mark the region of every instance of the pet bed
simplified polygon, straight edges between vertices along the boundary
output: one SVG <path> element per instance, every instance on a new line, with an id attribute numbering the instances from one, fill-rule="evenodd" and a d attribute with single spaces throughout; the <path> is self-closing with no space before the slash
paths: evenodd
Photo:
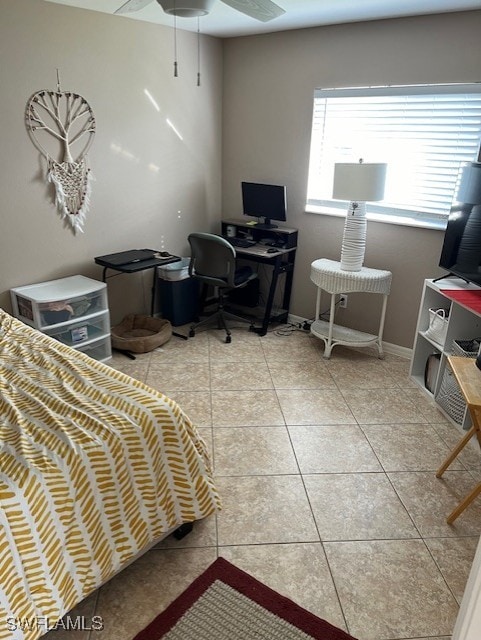
<path id="1" fill-rule="evenodd" d="M 138 315 L 130 314 L 125 317 L 120 324 L 112 328 L 111 335 L 112 347 L 116 350 L 137 353 L 143 353 L 151 351 L 159 347 L 170 339 L 172 335 L 172 328 L 171 323 L 167 320 L 144 315 Z"/>

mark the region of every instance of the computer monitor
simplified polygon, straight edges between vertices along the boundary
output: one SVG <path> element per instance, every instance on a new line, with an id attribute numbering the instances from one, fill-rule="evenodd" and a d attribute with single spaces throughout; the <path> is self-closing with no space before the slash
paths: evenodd
<path id="1" fill-rule="evenodd" d="M 271 220 L 282 221 L 286 221 L 287 203 L 285 186 L 254 183 L 248 182 L 241 182 L 242 193 L 243 211 L 244 215 L 264 218 L 264 223 L 257 223 L 256 227 L 262 229 L 272 229 L 277 228 L 277 225 L 271 223 Z"/>

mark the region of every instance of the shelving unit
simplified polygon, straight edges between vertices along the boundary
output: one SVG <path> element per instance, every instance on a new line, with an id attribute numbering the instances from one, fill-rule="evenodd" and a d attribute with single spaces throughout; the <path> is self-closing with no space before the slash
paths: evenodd
<path id="1" fill-rule="evenodd" d="M 110 323 L 106 284 L 83 276 L 78 275 L 69 277 L 11 289 L 11 296 L 14 316 L 22 321 L 65 344 L 85 353 L 96 360 L 105 361 L 111 358 Z"/>
<path id="2" fill-rule="evenodd" d="M 481 337 L 481 288 L 454 277 L 443 279 L 437 282 L 425 280 L 420 306 L 410 370 L 411 377 L 430 397 L 434 398 L 442 412 L 452 421 L 464 429 L 468 429 L 471 423 L 465 404 L 460 398 L 461 394 L 447 365 L 447 357 L 453 354 L 453 340 L 473 340 Z M 429 325 L 429 309 L 447 309 L 447 328 L 445 341 L 441 344 L 424 335 Z M 427 359 L 432 354 L 439 354 L 439 366 L 433 381 L 432 392 L 425 387 L 425 374 Z M 463 297 L 462 292 L 469 292 L 469 300 L 456 300 L 450 296 L 459 294 Z M 451 408 L 447 404 L 446 389 L 453 389 Z M 459 402 L 463 403 L 460 411 Z"/>

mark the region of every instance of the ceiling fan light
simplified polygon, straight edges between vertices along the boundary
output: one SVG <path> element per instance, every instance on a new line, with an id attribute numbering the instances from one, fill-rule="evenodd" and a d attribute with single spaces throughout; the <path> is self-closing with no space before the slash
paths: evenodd
<path id="1" fill-rule="evenodd" d="M 187 17 L 185 18 L 205 16 L 209 13 L 214 0 L 156 0 L 161 6 L 165 13 L 179 17 Z"/>

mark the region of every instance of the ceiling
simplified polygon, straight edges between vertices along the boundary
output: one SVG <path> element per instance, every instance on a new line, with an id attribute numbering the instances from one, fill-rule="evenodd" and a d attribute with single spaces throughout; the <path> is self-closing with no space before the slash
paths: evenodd
<path id="1" fill-rule="evenodd" d="M 219 0 L 217 0 L 210 14 L 200 19 L 200 31 L 204 34 L 220 37 L 231 37 L 342 23 L 460 11 L 481 9 L 481 0 L 275 0 L 276 4 L 286 10 L 285 14 L 267 23 L 257 21 L 234 10 Z M 114 16 L 120 20 L 135 19 L 169 26 L 173 26 L 174 18 L 164 13 L 157 1 L 153 0 L 148 6 L 138 12 Z M 112 14 L 125 3 L 125 0 L 45 0 L 54 3 Z M 177 18 L 177 28 L 197 32 L 197 18 Z"/>

